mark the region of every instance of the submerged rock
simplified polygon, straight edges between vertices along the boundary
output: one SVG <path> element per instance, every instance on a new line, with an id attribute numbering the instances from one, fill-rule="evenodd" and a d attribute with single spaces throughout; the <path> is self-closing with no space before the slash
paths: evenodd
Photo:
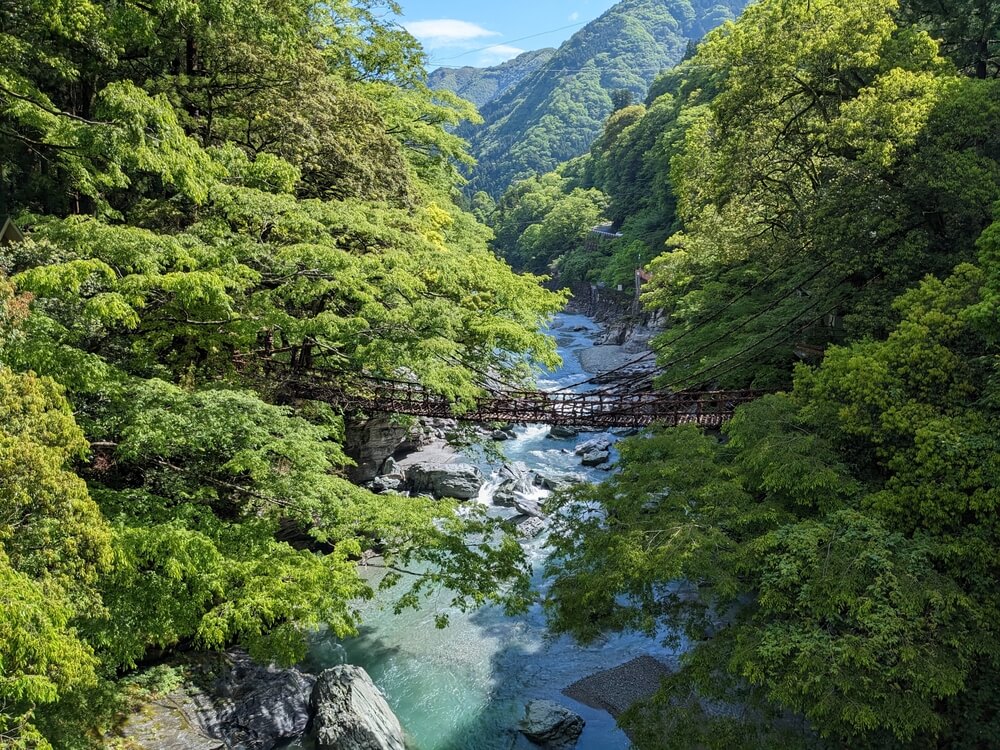
<path id="1" fill-rule="evenodd" d="M 546 700 L 536 700 L 526 705 L 526 717 L 521 723 L 520 731 L 529 739 L 544 748 L 551 750 L 568 750 L 575 746 L 585 726 L 584 719 L 567 708 L 555 702 Z"/>
<path id="2" fill-rule="evenodd" d="M 557 425 L 550 428 L 547 437 L 553 439 L 569 439 L 577 437 L 579 434 L 579 430 L 571 427 Z"/>
<path id="3" fill-rule="evenodd" d="M 317 750 L 405 750 L 402 727 L 381 692 L 364 669 L 350 665 L 343 665 L 323 672 L 314 686 L 310 700 L 313 717 L 310 735 L 315 741 Z"/>
<path id="4" fill-rule="evenodd" d="M 407 469 L 407 483 L 410 489 L 416 493 L 428 492 L 439 498 L 447 498 L 467 500 L 476 498 L 485 482 L 485 478 L 476 466 L 461 463 L 446 464 L 416 463 Z"/>

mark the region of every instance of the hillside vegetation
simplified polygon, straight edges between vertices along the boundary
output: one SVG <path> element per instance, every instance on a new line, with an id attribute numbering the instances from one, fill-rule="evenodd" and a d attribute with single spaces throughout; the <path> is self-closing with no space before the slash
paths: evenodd
<path id="1" fill-rule="evenodd" d="M 613 108 L 644 97 L 650 82 L 662 71 L 675 66 L 683 57 L 691 41 L 698 41 L 706 32 L 739 13 L 745 0 L 622 0 L 563 44 L 551 59 L 523 81 L 482 108 L 484 126 L 467 125 L 458 132 L 469 140 L 477 166 L 470 174 L 469 192 L 481 190 L 498 197 L 512 182 L 532 174 L 550 171 L 559 163 L 586 152 Z"/>

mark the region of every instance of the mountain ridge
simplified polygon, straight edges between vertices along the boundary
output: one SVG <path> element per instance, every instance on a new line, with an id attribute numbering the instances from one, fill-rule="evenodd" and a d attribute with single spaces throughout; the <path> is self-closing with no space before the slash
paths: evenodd
<path id="1" fill-rule="evenodd" d="M 547 172 L 563 162 L 585 153 L 601 131 L 604 120 L 614 110 L 613 93 L 626 90 L 631 99 L 642 100 L 657 74 L 681 62 L 691 43 L 700 40 L 709 30 L 737 16 L 748 2 L 744 0 L 622 0 L 569 38 L 543 65 L 482 106 L 483 126 L 464 125 L 458 133 L 467 139 L 478 165 L 469 175 L 469 193 L 481 190 L 498 197 L 510 184 L 531 174 Z"/>
<path id="2" fill-rule="evenodd" d="M 455 93 L 476 105 L 480 109 L 508 91 L 550 60 L 558 51 L 554 48 L 544 48 L 525 52 L 512 59 L 495 66 L 480 68 L 471 66 L 453 67 L 440 67 L 431 72 L 428 77 L 428 85 L 435 90 L 447 89 Z"/>

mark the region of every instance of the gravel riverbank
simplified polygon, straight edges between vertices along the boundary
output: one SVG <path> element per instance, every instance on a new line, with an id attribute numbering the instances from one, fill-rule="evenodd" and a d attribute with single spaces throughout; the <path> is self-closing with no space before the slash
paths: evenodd
<path id="1" fill-rule="evenodd" d="M 671 673 L 670 667 L 652 656 L 641 656 L 618 667 L 593 674 L 574 683 L 563 691 L 565 695 L 587 706 L 607 711 L 616 718 L 637 702 L 651 697 L 659 690 L 662 679 Z"/>

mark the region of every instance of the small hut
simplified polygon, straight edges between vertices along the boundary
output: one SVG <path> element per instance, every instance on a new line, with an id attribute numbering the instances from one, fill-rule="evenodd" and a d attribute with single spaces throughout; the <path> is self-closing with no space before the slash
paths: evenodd
<path id="1" fill-rule="evenodd" d="M 4 247 L 24 241 L 24 235 L 9 217 L 8 217 L 3 225 L 2 231 L 0 231 L 0 247 Z"/>

